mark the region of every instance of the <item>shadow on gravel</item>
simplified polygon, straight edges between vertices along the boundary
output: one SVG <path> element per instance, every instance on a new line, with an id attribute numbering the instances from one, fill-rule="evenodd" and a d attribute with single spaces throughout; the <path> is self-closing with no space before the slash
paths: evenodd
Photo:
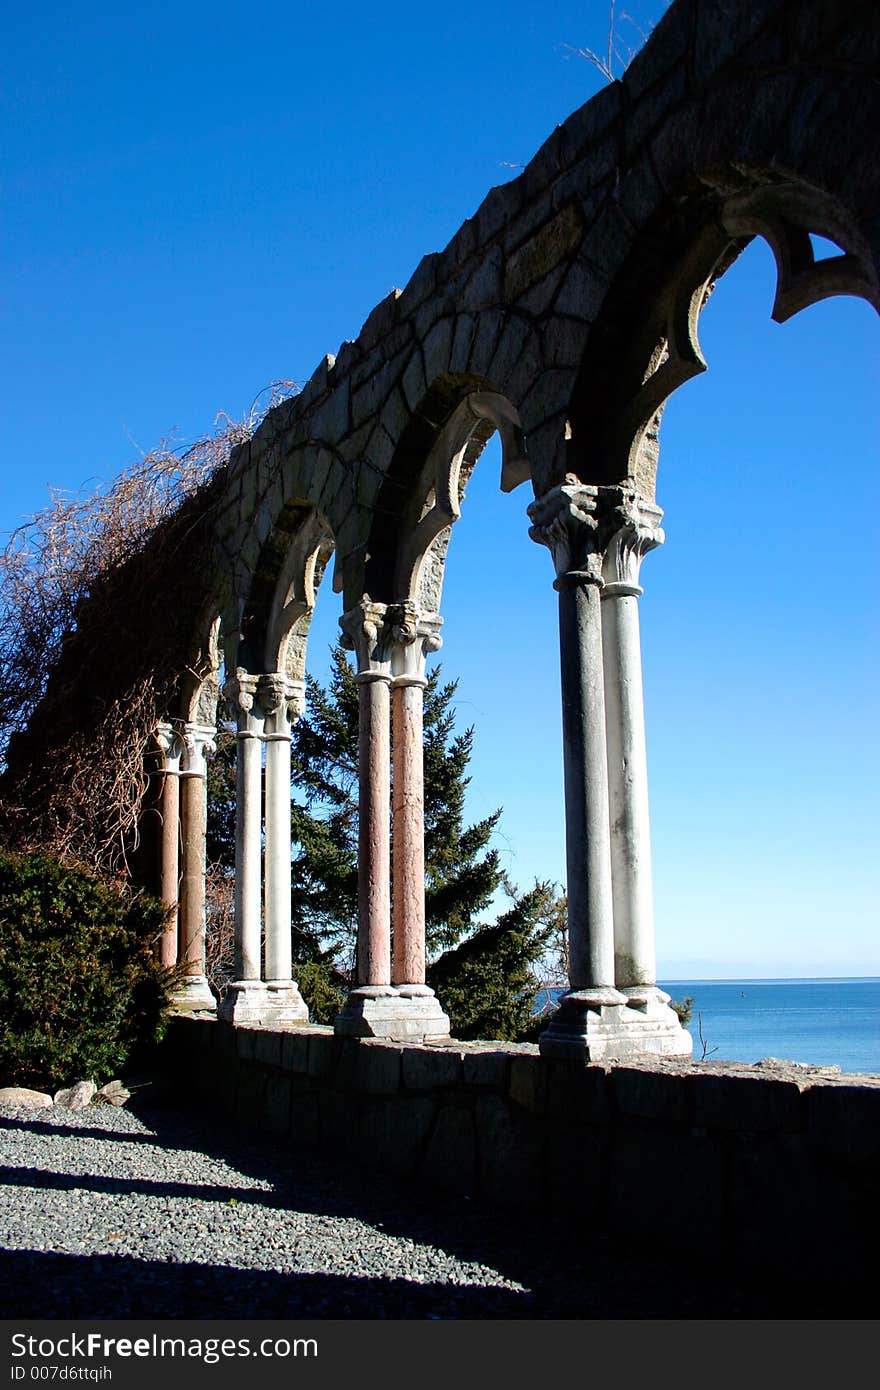
<path id="1" fill-rule="evenodd" d="M 524 1318 L 557 1316 L 552 1310 L 540 1311 L 532 1295 L 504 1289 L 464 1288 L 453 1290 L 443 1284 L 416 1284 L 403 1280 L 252 1270 L 198 1263 L 177 1265 L 112 1256 L 79 1256 L 17 1251 L 0 1253 L 0 1297 L 4 1317 L 54 1318 L 273 1319 L 355 1318 L 370 1319 L 433 1318 Z"/>
<path id="2" fill-rule="evenodd" d="M 655 1249 L 634 1250 L 605 1237 L 576 1237 L 566 1230 L 521 1213 L 499 1212 L 311 1150 L 295 1149 L 271 1138 L 221 1124 L 203 1114 L 139 1100 L 128 1107 L 153 1133 L 146 1135 L 104 1129 L 100 1110 L 85 1111 L 79 1124 L 2 1118 L 0 1125 L 46 1135 L 76 1136 L 193 1152 L 224 1161 L 232 1168 L 230 1185 L 60 1174 L 45 1169 L 11 1168 L 0 1173 L 0 1183 L 37 1190 L 76 1190 L 253 1204 L 281 1211 L 360 1220 L 393 1237 L 431 1245 L 465 1262 L 485 1265 L 524 1287 L 524 1291 L 474 1284 L 422 1283 L 404 1279 L 258 1270 L 202 1262 L 169 1263 L 110 1254 L 81 1256 L 22 1250 L 0 1252 L 0 1296 L 5 1316 L 57 1317 L 270 1318 L 282 1317 L 579 1319 L 820 1318 L 860 1316 L 843 1297 L 731 1271 L 722 1264 Z M 272 1185 L 269 1191 L 235 1184 L 236 1173 Z"/>

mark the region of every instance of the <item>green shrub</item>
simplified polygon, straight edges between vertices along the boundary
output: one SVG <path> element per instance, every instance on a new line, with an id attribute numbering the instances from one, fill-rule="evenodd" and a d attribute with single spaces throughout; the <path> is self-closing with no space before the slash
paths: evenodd
<path id="1" fill-rule="evenodd" d="M 164 908 L 158 901 L 104 884 L 84 869 L 66 867 L 43 853 L 14 854 L 0 850 L 0 1083 L 56 1089 L 86 1078 L 100 1084 L 118 1074 L 126 1062 L 142 1048 L 159 1039 L 164 1028 L 169 973 L 156 964 L 155 944 L 163 928 Z"/>

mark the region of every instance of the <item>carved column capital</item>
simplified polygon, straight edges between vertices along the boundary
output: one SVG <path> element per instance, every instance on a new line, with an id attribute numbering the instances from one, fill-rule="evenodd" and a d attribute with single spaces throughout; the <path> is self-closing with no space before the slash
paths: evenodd
<path id="1" fill-rule="evenodd" d="M 356 606 L 341 616 L 339 621 L 342 632 L 341 645 L 355 653 L 358 681 L 390 678 L 390 656 L 387 649 L 386 615 L 387 605 L 373 601 L 365 595 Z"/>
<path id="2" fill-rule="evenodd" d="M 178 772 L 182 750 L 182 745 L 177 731 L 171 723 L 163 721 L 158 724 L 154 731 L 154 738 L 159 751 L 163 758 L 162 771 L 172 774 Z"/>
<path id="3" fill-rule="evenodd" d="M 532 522 L 529 532 L 531 539 L 550 548 L 557 577 L 555 587 L 570 583 L 591 583 L 601 588 L 602 541 L 600 495 L 603 490 L 595 486 L 584 484 L 572 474 L 568 474 L 565 481 L 534 501 L 527 509 Z"/>
<path id="4" fill-rule="evenodd" d="M 242 668 L 238 668 L 233 676 L 226 681 L 224 688 L 224 695 L 236 718 L 239 739 L 259 737 L 262 726 L 262 713 L 257 703 L 258 677 L 249 673 Z"/>
<path id="5" fill-rule="evenodd" d="M 571 584 L 592 584 L 601 589 L 613 584 L 613 593 L 640 592 L 637 581 L 641 559 L 648 550 L 662 543 L 663 533 L 659 526 L 662 510 L 643 500 L 633 489 L 622 486 L 599 486 L 584 484 L 574 474 L 568 474 L 565 481 L 534 501 L 527 510 L 531 519 L 530 538 L 550 548 L 557 574 L 555 588 Z"/>
<path id="6" fill-rule="evenodd" d="M 198 777 L 205 778 L 207 774 L 206 756 L 216 750 L 215 740 L 216 730 L 214 726 L 188 721 L 178 725 L 177 731 L 182 747 L 181 777 Z"/>
<path id="7" fill-rule="evenodd" d="M 606 543 L 602 572 L 605 585 L 602 597 L 640 596 L 642 592 L 639 582 L 640 567 L 645 554 L 663 543 L 665 536 L 659 524 L 663 514 L 661 509 L 645 501 L 635 493 L 626 493 L 612 510 L 610 522 L 620 522 Z"/>
<path id="8" fill-rule="evenodd" d="M 262 674 L 258 682 L 259 705 L 265 714 L 267 723 L 266 738 L 277 736 L 289 738 L 291 724 L 297 722 L 304 712 L 305 704 L 305 682 L 292 679 L 282 672 Z"/>
<path id="9" fill-rule="evenodd" d="M 428 654 L 439 649 L 442 644 L 440 633 L 442 619 L 439 614 L 423 612 L 415 603 L 408 601 L 398 605 L 389 605 L 386 614 L 386 624 L 394 685 L 414 684 L 425 685 L 425 662 Z"/>

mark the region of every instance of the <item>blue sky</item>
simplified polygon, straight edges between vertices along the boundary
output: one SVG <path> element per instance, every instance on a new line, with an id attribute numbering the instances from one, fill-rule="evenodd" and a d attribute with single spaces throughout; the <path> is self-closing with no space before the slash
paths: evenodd
<path id="1" fill-rule="evenodd" d="M 442 248 L 494 183 L 503 182 L 603 80 L 565 47 L 605 43 L 605 4 L 448 3 L 441 13 L 412 6 L 154 4 L 142 13 L 103 3 L 23 8 L 6 16 L 0 56 L 3 490 L 0 528 L 9 529 L 46 501 L 46 488 L 108 478 L 174 430 L 183 442 L 209 430 L 217 410 L 239 417 L 271 379 L 305 380 L 323 355 L 356 334 L 374 303 L 407 280 L 424 252 Z M 760 242 L 726 275 L 703 316 L 700 335 L 711 370 L 672 399 L 664 418 L 659 491 L 668 541 L 644 562 L 642 612 L 660 976 L 878 974 L 878 570 L 872 524 L 878 460 L 876 413 L 880 323 L 864 302 L 828 300 L 780 327 L 771 323 L 773 260 Z M 528 490 L 499 494 L 497 450 L 490 445 L 474 475 L 452 543 L 444 601 L 444 672 L 459 679 L 460 720 L 477 725 L 470 814 L 503 806 L 501 849 L 514 879 L 564 878 L 556 614 L 549 554 L 526 538 Z M 339 613 L 336 596 L 321 594 L 312 647 L 318 674 Z M 643 2 L 626 8 L 646 25 L 662 6 Z M 638 45 L 636 29 L 622 25 L 623 41 Z"/>

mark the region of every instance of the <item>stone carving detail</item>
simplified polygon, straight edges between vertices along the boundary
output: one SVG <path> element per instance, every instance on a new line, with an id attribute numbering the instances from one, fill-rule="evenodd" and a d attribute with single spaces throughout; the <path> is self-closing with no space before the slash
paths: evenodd
<path id="1" fill-rule="evenodd" d="M 659 524 L 663 514 L 661 509 L 633 495 L 624 498 L 620 506 L 615 509 L 615 515 L 623 515 L 627 518 L 618 530 L 614 531 L 607 543 L 602 568 L 604 583 L 603 598 L 629 594 L 638 597 L 643 593 L 638 581 L 642 559 L 649 551 L 661 545 L 666 537 Z"/>

